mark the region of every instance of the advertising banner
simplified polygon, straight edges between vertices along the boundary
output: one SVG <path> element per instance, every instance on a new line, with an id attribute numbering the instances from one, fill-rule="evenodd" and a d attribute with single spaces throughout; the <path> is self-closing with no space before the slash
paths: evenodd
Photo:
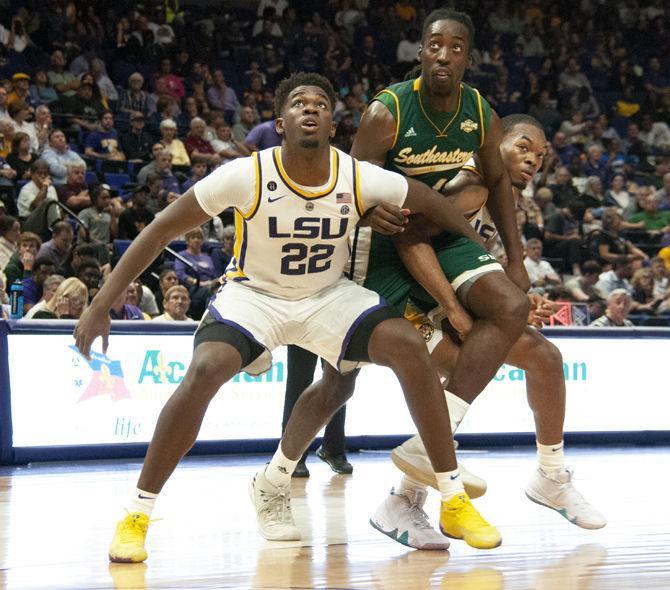
<path id="1" fill-rule="evenodd" d="M 70 334 L 8 334 L 8 341 L 14 447 L 130 443 L 149 442 L 161 408 L 183 378 L 192 354 L 192 336 L 184 334 L 111 335 L 108 354 L 94 353 L 90 361 L 78 354 Z M 659 351 L 667 347 L 667 339 L 627 339 L 557 338 L 553 340 L 562 351 L 568 396 L 566 432 L 668 430 L 669 403 L 663 387 L 667 371 L 663 365 L 649 360 L 659 358 Z M 285 348 L 275 350 L 273 370 L 257 378 L 242 373 L 223 386 L 210 405 L 198 440 L 244 440 L 279 437 L 287 371 Z M 370 365 L 361 371 L 353 399 L 348 405 L 346 435 L 402 435 L 415 431 L 398 383 L 390 370 Z M 524 372 L 504 364 L 465 418 L 459 433 L 533 433 L 532 415 L 526 400 L 526 377 Z"/>

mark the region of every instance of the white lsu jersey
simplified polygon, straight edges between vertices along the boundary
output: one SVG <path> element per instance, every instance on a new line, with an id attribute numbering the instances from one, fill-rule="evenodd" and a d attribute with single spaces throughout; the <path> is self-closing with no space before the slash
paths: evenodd
<path id="1" fill-rule="evenodd" d="M 203 210 L 213 217 L 229 206 L 235 207 L 235 236 L 234 255 L 226 271 L 226 279 L 283 299 L 303 299 L 333 285 L 340 279 L 349 258 L 349 234 L 367 209 L 383 201 L 402 206 L 407 193 L 407 181 L 401 176 L 365 162 L 359 162 L 341 151 L 330 147 L 330 178 L 322 187 L 304 187 L 292 181 L 284 169 L 281 158 L 281 148 L 270 148 L 224 164 L 194 186 L 195 196 Z"/>
<path id="2" fill-rule="evenodd" d="M 484 240 L 489 248 L 494 242 L 498 233 L 492 218 L 486 206 L 486 200 L 480 207 L 474 210 L 464 212 L 464 214 L 473 228 Z M 466 170 L 475 174 L 481 177 L 482 176 L 473 157 L 462 166 L 461 170 Z"/>

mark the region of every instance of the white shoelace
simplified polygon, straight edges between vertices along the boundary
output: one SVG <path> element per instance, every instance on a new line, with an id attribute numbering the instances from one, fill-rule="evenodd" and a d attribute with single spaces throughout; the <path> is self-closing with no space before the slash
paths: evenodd
<path id="1" fill-rule="evenodd" d="M 414 502 L 410 502 L 409 511 L 409 515 L 412 522 L 415 525 L 419 528 L 428 529 L 433 529 L 428 520 L 428 516 L 425 512 L 422 507 L 426 496 L 426 492 L 422 490 L 415 491 L 415 498 Z"/>
<path id="2" fill-rule="evenodd" d="M 290 504 L 290 490 L 278 487 L 276 493 L 270 493 L 264 490 L 260 490 L 262 499 L 264 504 L 263 509 L 268 515 L 271 521 L 277 523 L 292 523 Z"/>

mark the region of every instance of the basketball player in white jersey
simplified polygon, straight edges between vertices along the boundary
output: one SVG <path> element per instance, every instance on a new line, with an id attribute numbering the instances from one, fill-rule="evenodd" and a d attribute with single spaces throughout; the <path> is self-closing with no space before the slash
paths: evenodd
<path id="1" fill-rule="evenodd" d="M 129 248 L 75 328 L 76 345 L 88 357 L 92 342 L 100 335 L 106 351 L 110 327 L 109 308 L 128 283 L 138 276 L 171 240 L 231 206 L 236 210 L 236 244 L 226 279 L 195 334 L 193 358 L 183 380 L 161 412 L 134 494 L 126 506 L 127 515 L 119 521 L 108 555 L 114 562 L 140 562 L 146 560 L 145 537 L 156 498 L 177 464 L 194 443 L 209 402 L 222 385 L 242 369 L 255 375 L 270 369 L 273 349 L 282 344 L 298 344 L 327 360 L 321 385 L 312 388 L 301 397 L 288 424 L 287 432 L 270 464 L 256 475 L 251 490 L 261 532 L 267 539 L 290 540 L 301 538 L 290 513 L 290 473 L 324 422 L 323 408 L 330 405 L 329 396 L 340 394 L 331 382 L 350 384 L 336 378 L 366 360 L 390 367 L 399 378 L 411 414 L 429 454 L 443 497 L 441 519 L 467 536 L 472 534 L 492 547 L 500 543 L 500 533 L 480 516 L 467 497 L 457 467 L 452 439 L 443 436 L 450 423 L 444 394 L 424 343 L 414 328 L 373 293 L 342 277 L 349 254 L 348 233 L 368 210 L 383 202 L 426 215 L 445 230 L 478 241 L 476 233 L 453 205 L 423 184 L 350 157 L 328 145 L 336 129 L 331 115 L 336 95 L 329 81 L 315 74 L 296 73 L 276 88 L 277 131 L 285 137 L 281 148 L 268 149 L 223 165 L 191 188 L 140 233 Z"/>
<path id="2" fill-rule="evenodd" d="M 533 501 L 556 510 L 571 522 L 583 528 L 594 529 L 605 526 L 606 519 L 583 498 L 571 483 L 571 473 L 565 466 L 563 452 L 563 429 L 565 413 L 565 380 L 561 352 L 539 332 L 529 326 L 510 350 L 506 362 L 526 371 L 526 385 L 528 402 L 534 414 L 539 463 L 526 488 L 526 495 Z M 372 526 L 399 542 L 417 548 L 448 549 L 448 540 L 432 529 L 422 509 L 426 496 L 426 487 L 436 485 L 419 435 L 416 435 L 392 451 L 392 460 L 405 474 L 399 486 L 384 500 L 370 520 Z M 503 137 L 500 147 L 501 157 L 510 175 L 517 201 L 521 192 L 537 173 L 546 154 L 546 138 L 540 124 L 533 117 L 526 115 L 511 115 L 502 119 Z M 488 191 L 475 159 L 469 161 L 442 191 L 463 213 L 491 248 L 495 242 L 497 231 L 486 206 Z M 431 335 L 428 344 L 434 366 L 443 377 L 447 378 L 455 363 L 460 347 L 424 314 L 415 308 L 412 321 L 424 328 L 424 333 Z M 453 434 L 476 396 L 466 399 L 446 391 Z M 415 231 L 422 235 L 432 232 L 425 224 L 423 228 L 417 225 L 405 226 L 406 231 L 397 238 L 401 245 L 404 240 L 413 241 Z M 529 324 L 541 324 L 543 304 L 540 297 L 532 302 L 536 313 L 529 314 Z M 484 494 L 485 482 L 469 474 L 473 482 L 481 481 Z M 414 303 L 423 308 L 421 297 Z"/>

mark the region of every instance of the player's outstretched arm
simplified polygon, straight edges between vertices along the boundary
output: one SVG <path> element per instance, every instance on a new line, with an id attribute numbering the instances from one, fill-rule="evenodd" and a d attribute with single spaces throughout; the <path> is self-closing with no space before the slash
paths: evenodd
<path id="1" fill-rule="evenodd" d="M 531 287 L 523 262 L 523 250 L 518 235 L 516 223 L 515 204 L 511 181 L 500 154 L 500 145 L 503 135 L 501 122 L 496 113 L 492 112 L 488 136 L 479 154 L 479 159 L 485 183 L 489 190 L 488 209 L 502 240 L 508 259 L 508 263 L 506 271 L 511 280 L 525 292 Z"/>
<path id="2" fill-rule="evenodd" d="M 107 279 L 89 307 L 83 313 L 74 331 L 76 345 L 84 356 L 89 356 L 92 342 L 100 335 L 103 339 L 103 352 L 106 351 L 110 325 L 109 310 L 112 304 L 130 282 L 140 275 L 172 240 L 207 221 L 210 217 L 201 207 L 196 199 L 194 189 L 191 188 L 168 207 L 145 228 L 131 244 Z"/>

